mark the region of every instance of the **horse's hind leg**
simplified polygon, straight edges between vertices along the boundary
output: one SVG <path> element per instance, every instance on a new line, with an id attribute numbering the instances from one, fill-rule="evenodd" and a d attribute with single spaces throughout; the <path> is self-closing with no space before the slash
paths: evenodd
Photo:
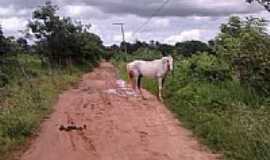
<path id="1" fill-rule="evenodd" d="M 132 71 L 128 70 L 127 69 L 128 77 L 128 84 L 131 84 L 133 78 L 133 74 Z"/>
<path id="2" fill-rule="evenodd" d="M 132 86 L 132 88 L 135 92 L 137 90 L 137 86 L 136 88 L 137 82 L 137 77 L 134 77 L 131 82 Z"/>
<path id="3" fill-rule="evenodd" d="M 136 91 L 136 87 L 135 82 L 134 82 L 136 77 L 134 71 L 130 70 L 128 70 L 128 84 L 130 84 L 134 91 L 135 89 Z"/>
<path id="4" fill-rule="evenodd" d="M 141 75 L 138 76 L 137 86 L 141 95 L 143 99 L 146 99 L 143 94 L 142 90 L 141 89 L 141 81 L 143 76 Z"/>

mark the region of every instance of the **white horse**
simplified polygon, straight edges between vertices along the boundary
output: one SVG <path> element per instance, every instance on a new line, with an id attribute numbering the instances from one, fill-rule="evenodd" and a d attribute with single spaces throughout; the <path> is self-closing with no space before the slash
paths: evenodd
<path id="1" fill-rule="evenodd" d="M 160 101 L 163 101 L 162 96 L 162 90 L 165 79 L 168 73 L 173 70 L 173 60 L 172 56 L 166 56 L 156 60 L 150 61 L 136 60 L 127 64 L 127 69 L 129 80 L 129 84 L 131 80 L 132 87 L 136 92 L 137 88 L 144 100 L 145 98 L 142 93 L 141 88 L 141 80 L 143 76 L 148 77 L 153 79 L 157 79 L 158 83 L 158 94 L 157 96 Z"/>

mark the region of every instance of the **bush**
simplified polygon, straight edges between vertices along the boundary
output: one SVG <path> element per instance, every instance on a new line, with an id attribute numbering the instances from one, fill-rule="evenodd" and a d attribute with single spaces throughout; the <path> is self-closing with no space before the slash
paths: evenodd
<path id="1" fill-rule="evenodd" d="M 216 81 L 222 81 L 226 80 L 231 79 L 230 69 L 228 64 L 227 64 L 222 60 L 216 57 L 217 56 L 209 55 L 209 54 L 205 52 L 198 55 L 194 55 L 188 60 L 189 66 L 187 75 L 192 76 L 193 79 L 201 80 Z"/>
<path id="2" fill-rule="evenodd" d="M 259 18 L 250 17 L 245 20 L 242 20 L 238 17 L 231 17 L 228 23 L 222 25 L 221 29 L 221 33 L 217 36 L 216 41 L 216 51 L 218 55 L 225 60 L 231 66 L 232 70 L 241 82 L 243 86 L 252 88 L 258 92 L 256 93 L 266 96 L 270 96 L 270 84 L 269 82 L 270 78 L 269 74 L 270 70 L 270 38 L 266 31 L 266 20 Z"/>

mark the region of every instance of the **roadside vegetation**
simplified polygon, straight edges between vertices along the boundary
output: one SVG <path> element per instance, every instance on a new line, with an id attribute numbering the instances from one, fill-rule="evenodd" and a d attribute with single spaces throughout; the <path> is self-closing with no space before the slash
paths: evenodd
<path id="1" fill-rule="evenodd" d="M 270 37 L 266 30 L 266 23 L 264 19 L 252 17 L 241 19 L 238 17 L 231 17 L 228 23 L 221 25 L 219 34 L 207 44 L 201 43 L 194 41 L 180 42 L 173 46 L 164 45 L 157 43 L 150 43 L 146 45 L 141 45 L 133 52 L 129 52 L 128 56 L 121 52 L 123 44 L 119 47 L 113 46 L 112 61 L 119 69 L 122 78 L 126 78 L 125 64 L 130 61 L 136 59 L 146 59 L 148 60 L 158 58 L 165 54 L 172 54 L 176 60 L 174 68 L 174 76 L 171 74 L 167 79 L 164 93 L 166 103 L 172 112 L 182 121 L 184 126 L 192 130 L 195 135 L 214 152 L 222 154 L 224 159 L 229 160 L 255 160 L 270 159 L 270 139 L 269 135 L 270 131 L 270 106 L 269 101 L 270 87 L 270 52 Z M 143 86 L 152 92 L 157 92 L 157 87 L 151 80 L 143 80 Z M 130 44 L 127 46 L 138 46 L 139 41 L 134 44 Z"/>
<path id="2" fill-rule="evenodd" d="M 25 37 L 17 38 L 5 36 L 0 27 L 0 159 L 6 160 L 12 158 L 12 151 L 21 149 L 29 136 L 33 135 L 41 122 L 52 110 L 52 105 L 56 99 L 58 94 L 62 91 L 78 81 L 81 74 L 87 71 L 91 71 L 96 66 L 104 56 L 104 47 L 100 38 L 96 35 L 88 31 L 90 25 L 83 25 L 79 22 L 75 22 L 68 17 L 61 17 L 57 15 L 58 7 L 47 1 L 46 4 L 37 8 L 33 13 L 33 17 L 25 30 Z M 28 44 L 29 40 L 36 42 L 31 45 Z"/>

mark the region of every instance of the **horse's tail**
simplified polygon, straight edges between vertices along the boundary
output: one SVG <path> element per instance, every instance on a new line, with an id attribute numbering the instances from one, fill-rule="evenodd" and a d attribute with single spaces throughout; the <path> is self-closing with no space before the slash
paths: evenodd
<path id="1" fill-rule="evenodd" d="M 126 68 L 128 76 L 128 82 L 130 85 L 131 79 L 133 79 L 134 75 L 132 70 L 130 68 L 128 63 L 126 66 Z"/>
<path id="2" fill-rule="evenodd" d="M 129 79 L 133 79 L 134 77 L 134 73 L 131 69 L 129 72 L 128 70 L 128 75 Z"/>

